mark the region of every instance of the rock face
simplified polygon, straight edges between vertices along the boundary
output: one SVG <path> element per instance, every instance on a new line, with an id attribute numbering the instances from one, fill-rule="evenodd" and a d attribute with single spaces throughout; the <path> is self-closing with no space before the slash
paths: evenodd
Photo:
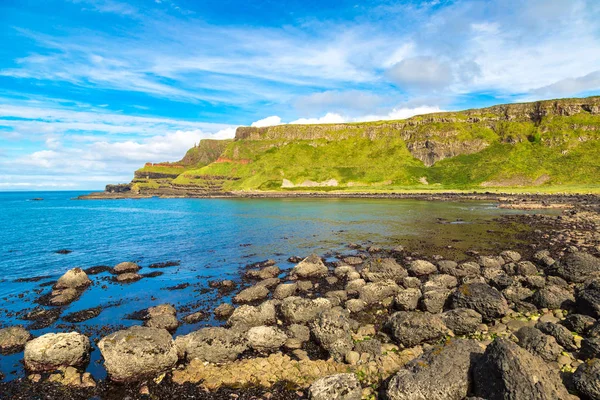
<path id="1" fill-rule="evenodd" d="M 20 351 L 31 338 L 31 334 L 21 326 L 14 326 L 11 327 L 0 329 L 0 353 L 4 354 L 8 354 Z"/>
<path id="2" fill-rule="evenodd" d="M 338 361 L 343 360 L 346 353 L 352 350 L 353 344 L 351 335 L 350 320 L 347 312 L 336 309 L 330 309 L 319 314 L 315 321 L 310 324 L 312 332 L 315 337 L 321 346 L 328 351 L 333 358 Z"/>
<path id="3" fill-rule="evenodd" d="M 448 344 L 436 346 L 418 358 L 410 362 L 391 379 L 386 393 L 389 400 L 463 400 L 469 392 L 471 381 L 471 365 L 484 351 L 475 340 L 451 340 Z"/>
<path id="4" fill-rule="evenodd" d="M 277 328 L 266 326 L 257 326 L 249 329 L 247 335 L 248 344 L 252 348 L 260 352 L 266 353 L 278 350 L 282 346 L 283 346 L 288 338 L 284 332 Z"/>
<path id="5" fill-rule="evenodd" d="M 294 267 L 290 274 L 293 277 L 303 279 L 322 278 L 328 275 L 328 269 L 323 263 L 319 256 L 315 254 L 312 254 Z"/>
<path id="6" fill-rule="evenodd" d="M 354 374 L 346 373 L 348 374 L 339 374 L 330 376 L 316 380 L 309 388 L 309 399 L 314 400 L 360 400 L 362 396 L 362 387 Z"/>
<path id="7" fill-rule="evenodd" d="M 571 398 L 556 371 L 552 369 L 540 358 L 535 356 L 511 341 L 504 339 L 496 339 L 487 348 L 482 358 L 475 363 L 473 375 L 474 380 L 473 391 L 475 395 L 490 400 L 520 399 L 561 400 Z"/>
<path id="8" fill-rule="evenodd" d="M 175 342 L 180 358 L 185 358 L 189 360 L 196 358 L 205 361 L 215 363 L 222 363 L 235 360 L 238 356 L 248 348 L 248 344 L 242 333 L 237 331 L 218 327 L 212 328 L 204 328 L 184 336 L 180 336 L 176 338 Z"/>
<path id="9" fill-rule="evenodd" d="M 557 275 L 570 282 L 577 283 L 581 283 L 593 277 L 600 277 L 600 259 L 588 253 L 576 252 L 568 255 L 562 261 L 555 264 L 551 267 L 549 272 Z"/>
<path id="10" fill-rule="evenodd" d="M 173 367 L 178 359 L 177 349 L 169 332 L 164 329 L 136 326 L 116 332 L 101 339 L 98 346 L 105 361 L 105 367 L 111 379 L 118 382 L 131 381 L 136 381 L 155 376 Z"/>
<path id="11" fill-rule="evenodd" d="M 594 400 L 600 399 L 600 359 L 593 359 L 585 362 L 579 366 L 573 376 L 573 383 L 578 392 L 588 398 Z"/>
<path id="12" fill-rule="evenodd" d="M 475 310 L 482 315 L 484 321 L 489 321 L 504 316 L 510 310 L 506 300 L 498 290 L 484 283 L 471 283 L 460 286 L 451 296 L 451 308 L 466 308 Z"/>
<path id="13" fill-rule="evenodd" d="M 85 272 L 80 268 L 73 268 L 60 277 L 54 286 L 55 289 L 64 289 L 68 288 L 77 289 L 81 289 L 91 284 L 91 280 L 90 280 Z"/>
<path id="14" fill-rule="evenodd" d="M 440 339 L 446 334 L 447 328 L 439 316 L 427 313 L 413 311 L 409 312 L 400 311 L 392 315 L 388 320 L 386 324 L 386 328 L 399 343 L 406 347 L 411 347 L 421 343 Z"/>
<path id="15" fill-rule="evenodd" d="M 25 345 L 24 356 L 25 367 L 30 371 L 37 372 L 54 370 L 60 367 L 66 367 L 70 366 L 79 367 L 84 365 L 89 361 L 90 343 L 89 339 L 84 335 L 74 332 L 68 333 L 49 333 L 32 340 Z"/>

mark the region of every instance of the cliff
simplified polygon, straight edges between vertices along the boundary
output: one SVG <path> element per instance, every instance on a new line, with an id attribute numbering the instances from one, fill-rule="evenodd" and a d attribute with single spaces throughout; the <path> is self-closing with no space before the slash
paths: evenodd
<path id="1" fill-rule="evenodd" d="M 415 116 L 405 120 L 362 123 L 307 125 L 282 125 L 262 128 L 238 127 L 234 141 L 204 141 L 190 150 L 180 162 L 147 165 L 136 172 L 131 188 L 136 194 L 200 196 L 243 190 L 342 190 L 467 189 L 494 187 L 527 187 L 550 186 L 555 187 L 599 185 L 600 168 L 600 96 L 580 99 L 566 99 L 494 106 L 486 108 Z"/>

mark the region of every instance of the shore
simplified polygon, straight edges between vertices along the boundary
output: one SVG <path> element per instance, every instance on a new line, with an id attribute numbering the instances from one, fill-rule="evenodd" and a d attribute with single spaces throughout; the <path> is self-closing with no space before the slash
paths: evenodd
<path id="1" fill-rule="evenodd" d="M 596 196 L 516 196 L 444 194 L 395 195 L 391 198 L 442 200 L 494 200 L 508 206 L 566 208 L 560 215 L 527 214 L 502 216 L 505 223 L 524 223 L 532 228 L 526 237 L 515 237 L 514 245 L 489 254 L 468 253 L 465 261 L 421 254 L 400 244 L 392 249 L 349 242 L 347 251 L 335 254 L 336 262 L 325 262 L 318 254 L 299 259 L 289 255 L 296 266 L 285 271 L 269 260 L 241 269 L 239 279 L 211 282 L 211 290 L 233 296 L 233 303 L 225 302 L 211 311 L 221 322 L 220 326 L 206 328 L 173 338 L 170 332 L 186 318 L 193 318 L 167 304 L 145 310 L 139 315 L 140 327 L 104 332 L 99 342 L 86 344 L 85 335 L 32 338 L 24 331 L 0 332 L 0 345 L 11 344 L 9 351 L 23 351 L 28 376 L 0 384 L 0 393 L 7 398 L 116 398 L 297 399 L 411 399 L 411 393 L 421 393 L 424 398 L 463 398 L 471 396 L 493 399 L 513 393 L 513 398 L 594 398 L 598 377 L 600 350 L 597 319 L 600 315 L 600 204 Z M 57 281 L 48 302 L 74 301 L 85 290 L 96 271 L 74 269 Z M 100 348 L 109 378 L 101 381 L 83 373 L 92 346 Z M 142 278 L 135 263 L 123 263 L 110 269 L 116 279 L 125 281 Z"/>

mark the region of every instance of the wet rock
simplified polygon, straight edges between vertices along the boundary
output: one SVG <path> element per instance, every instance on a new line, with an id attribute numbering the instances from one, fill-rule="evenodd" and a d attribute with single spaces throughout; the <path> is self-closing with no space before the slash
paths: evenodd
<path id="1" fill-rule="evenodd" d="M 578 312 L 584 314 L 589 315 L 595 318 L 600 318 L 600 280 L 593 280 L 584 286 L 585 287 L 577 292 L 576 297 L 576 306 Z"/>
<path id="2" fill-rule="evenodd" d="M 571 306 L 575 300 L 575 298 L 571 290 L 563 287 L 553 285 L 549 285 L 535 292 L 531 298 L 531 302 L 540 308 L 547 308 L 552 309 L 563 308 L 567 308 Z"/>
<path id="3" fill-rule="evenodd" d="M 113 271 L 117 274 L 130 273 L 134 273 L 140 270 L 140 268 L 138 264 L 133 262 L 124 262 L 117 264 L 113 269 Z"/>
<path id="4" fill-rule="evenodd" d="M 545 361 L 506 339 L 497 338 L 487 348 L 483 356 L 474 363 L 473 376 L 473 394 L 489 400 L 522 399 L 537 399 L 544 400 L 559 399 L 563 400 L 571 398 L 559 377 L 557 370 L 552 369 Z"/>
<path id="5" fill-rule="evenodd" d="M 279 284 L 275 289 L 273 294 L 273 298 L 281 300 L 291 296 L 295 295 L 297 291 L 297 284 L 295 283 L 282 283 L 284 284 Z"/>
<path id="6" fill-rule="evenodd" d="M 243 305 L 235 309 L 227 321 L 227 325 L 232 327 L 241 329 L 264 325 L 272 325 L 276 323 L 276 312 L 274 303 L 271 301 L 267 301 L 256 307 L 247 305 Z"/>
<path id="7" fill-rule="evenodd" d="M 309 387 L 309 399 L 314 400 L 360 400 L 362 397 L 362 389 L 358 380 L 354 374 L 348 373 L 329 376 L 317 380 Z"/>
<path id="8" fill-rule="evenodd" d="M 314 300 L 291 296 L 283 300 L 280 307 L 283 318 L 289 323 L 295 323 L 304 324 L 313 321 L 317 316 L 320 313 L 331 308 L 332 306 L 329 300 L 322 298 L 314 299 Z"/>
<path id="9" fill-rule="evenodd" d="M 64 288 L 66 289 L 53 290 L 50 297 L 49 301 L 50 305 L 57 306 L 66 305 L 71 303 L 77 299 L 81 294 L 79 290 L 72 288 Z"/>
<path id="10" fill-rule="evenodd" d="M 121 273 L 116 277 L 116 281 L 118 282 L 125 283 L 137 281 L 141 279 L 142 275 L 136 273 L 124 272 L 126 273 Z"/>
<path id="11" fill-rule="evenodd" d="M 581 335 L 588 329 L 593 326 L 596 320 L 588 315 L 578 314 L 570 314 L 560 323 L 568 329 Z"/>
<path id="12" fill-rule="evenodd" d="M 86 287 L 90 285 L 91 281 L 88 277 L 86 273 L 80 268 L 73 268 L 60 277 L 54 286 L 55 289 L 65 289 L 69 288 L 76 289 L 81 289 Z"/>
<path id="13" fill-rule="evenodd" d="M 550 322 L 545 322 L 539 321 L 534 327 L 538 329 L 543 333 L 549 335 L 555 338 L 556 342 L 561 346 L 570 351 L 574 351 L 577 350 L 577 346 L 573 336 L 569 330 L 564 326 L 560 325 Z"/>
<path id="14" fill-rule="evenodd" d="M 205 361 L 213 363 L 223 363 L 234 360 L 249 347 L 245 337 L 240 331 L 218 327 L 212 327 L 210 328 L 204 328 L 183 336 L 178 336 L 175 340 L 175 346 L 180 357 L 189 360 L 196 358 Z"/>
<path id="15" fill-rule="evenodd" d="M 400 287 L 393 281 L 381 281 L 366 284 L 358 290 L 359 294 L 359 298 L 364 301 L 368 304 L 374 304 L 380 302 L 385 299 L 393 296 L 400 292 Z"/>
<path id="16" fill-rule="evenodd" d="M 327 276 L 329 272 L 327 267 L 323 263 L 319 256 L 315 254 L 312 254 L 294 267 L 291 272 L 289 276 L 299 279 L 303 279 L 322 278 Z"/>
<path id="17" fill-rule="evenodd" d="M 441 316 L 442 320 L 449 329 L 452 330 L 455 335 L 466 335 L 477 331 L 482 322 L 482 316 L 474 310 L 465 308 L 458 308 L 443 313 Z"/>
<path id="18" fill-rule="evenodd" d="M 514 333 L 518 340 L 518 344 L 533 354 L 536 355 L 549 362 L 555 361 L 562 350 L 556 341 L 554 337 L 544 334 L 537 328 L 525 326 Z"/>
<path id="19" fill-rule="evenodd" d="M 286 334 L 278 328 L 267 326 L 257 326 L 249 329 L 247 335 L 248 346 L 255 350 L 264 353 L 276 351 L 285 344 L 288 338 Z"/>
<path id="20" fill-rule="evenodd" d="M 578 392 L 587 398 L 594 400 L 600 399 L 600 359 L 593 359 L 581 364 L 574 373 L 572 379 L 574 385 Z"/>
<path id="21" fill-rule="evenodd" d="M 337 361 L 343 361 L 345 354 L 353 349 L 353 344 L 351 334 L 351 323 L 347 312 L 336 309 L 332 309 L 324 311 L 318 315 L 316 319 L 310 324 L 311 330 L 318 343 Z"/>
<path id="22" fill-rule="evenodd" d="M 60 367 L 74 366 L 79 367 L 84 365 L 89 361 L 90 345 L 90 340 L 85 336 L 74 331 L 69 333 L 49 333 L 41 336 L 30 341 L 25 345 L 24 356 L 24 363 L 27 370 L 35 372 L 48 371 L 54 370 Z"/>
<path id="23" fill-rule="evenodd" d="M 270 266 L 260 269 L 250 270 L 245 273 L 246 277 L 252 279 L 258 279 L 262 280 L 272 278 L 276 278 L 281 272 L 280 267 L 273 265 L 275 266 Z"/>
<path id="24" fill-rule="evenodd" d="M 228 318 L 231 316 L 235 309 L 231 304 L 225 303 L 221 304 L 215 308 L 214 313 L 217 318 L 224 319 Z"/>
<path id="25" fill-rule="evenodd" d="M 442 312 L 449 296 L 451 292 L 448 290 L 443 289 L 441 290 L 432 290 L 425 293 L 424 294 L 421 300 L 422 310 L 432 313 L 438 313 Z"/>
<path id="26" fill-rule="evenodd" d="M 451 308 L 467 308 L 475 310 L 482 315 L 484 321 L 489 321 L 503 316 L 508 313 L 509 308 L 506 300 L 498 290 L 484 283 L 471 283 L 462 285 L 452 293 L 450 300 Z"/>
<path id="27" fill-rule="evenodd" d="M 465 398 L 469 392 L 471 381 L 470 371 L 472 363 L 482 356 L 483 350 L 475 340 L 450 340 L 447 344 L 435 346 L 420 357 L 410 362 L 393 377 L 388 386 L 386 393 L 389 400 L 461 400 Z"/>
<path id="28" fill-rule="evenodd" d="M 262 285 L 257 285 L 249 287 L 243 290 L 232 299 L 236 303 L 248 303 L 257 301 L 262 300 L 268 297 L 269 293 L 269 289 Z"/>
<path id="29" fill-rule="evenodd" d="M 86 309 L 75 312 L 69 314 L 64 316 L 63 319 L 68 322 L 75 323 L 85 321 L 96 317 L 105 309 L 101 306 L 97 307 Z"/>
<path id="30" fill-rule="evenodd" d="M 448 330 L 446 326 L 438 315 L 414 311 L 410 312 L 399 311 L 392 315 L 385 324 L 385 327 L 391 334 L 396 341 L 406 347 L 411 347 L 424 342 L 428 342 L 437 340 L 441 338 L 446 334 Z"/>
<path id="31" fill-rule="evenodd" d="M 341 259 L 347 264 L 353 266 L 359 265 L 363 263 L 363 259 L 359 257 L 351 256 Z"/>
<path id="32" fill-rule="evenodd" d="M 401 291 L 394 297 L 394 309 L 401 311 L 412 311 L 416 309 L 422 294 L 420 290 L 415 288 L 408 288 L 408 289 L 399 290 Z"/>
<path id="33" fill-rule="evenodd" d="M 0 353 L 5 354 L 9 354 L 21 351 L 27 342 L 31 339 L 32 335 L 26 330 L 21 326 L 13 326 L 1 329 L 0 330 Z"/>
<path id="34" fill-rule="evenodd" d="M 64 255 L 72 253 L 72 250 L 66 249 L 58 249 L 60 250 L 56 250 L 55 253 L 58 254 Z"/>
<path id="35" fill-rule="evenodd" d="M 150 308 L 147 310 L 149 319 L 144 322 L 144 325 L 149 327 L 166 329 L 170 331 L 176 330 L 179 325 L 179 322 L 176 317 L 176 310 L 172 305 L 168 304 L 165 304 Z"/>
<path id="36" fill-rule="evenodd" d="M 202 311 L 199 311 L 185 316 L 184 318 L 183 316 L 183 321 L 189 324 L 193 324 L 201 321 L 207 318 L 208 317 L 207 313 L 206 313 Z"/>
<path id="37" fill-rule="evenodd" d="M 392 258 L 373 258 L 368 260 L 361 271 L 361 275 L 366 281 L 373 282 L 377 282 L 389 280 L 397 282 L 400 282 L 403 278 L 408 276 L 408 272 Z"/>
<path id="38" fill-rule="evenodd" d="M 437 267 L 433 264 L 427 261 L 423 260 L 414 260 L 409 265 L 408 270 L 412 275 L 417 276 L 423 276 L 433 274 L 437 272 Z"/>
<path id="39" fill-rule="evenodd" d="M 549 274 L 557 275 L 569 282 L 577 283 L 581 283 L 591 278 L 600 277 L 600 259 L 590 254 L 582 252 L 569 253 L 561 262 L 555 263 L 548 271 Z"/>
<path id="40" fill-rule="evenodd" d="M 156 376 L 161 373 L 170 369 L 174 366 L 178 359 L 177 349 L 169 332 L 164 329 L 136 326 L 124 330 L 120 330 L 101 339 L 98 344 L 101 353 L 105 361 L 104 365 L 110 378 L 115 381 L 123 382 L 128 381 L 138 381 Z"/>

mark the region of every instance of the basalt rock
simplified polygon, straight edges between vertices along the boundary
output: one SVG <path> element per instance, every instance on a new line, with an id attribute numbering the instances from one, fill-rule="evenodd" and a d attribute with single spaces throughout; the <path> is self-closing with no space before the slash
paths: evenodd
<path id="1" fill-rule="evenodd" d="M 506 300 L 498 290 L 484 283 L 473 283 L 460 286 L 451 296 L 451 308 L 467 308 L 475 310 L 482 315 L 484 321 L 489 321 L 503 316 L 508 313 L 509 308 Z"/>
<path id="2" fill-rule="evenodd" d="M 421 343 L 434 341 L 440 339 L 447 333 L 448 329 L 440 317 L 437 315 L 415 311 L 409 312 L 400 311 L 392 315 L 385 324 L 385 328 L 390 332 L 392 336 L 397 342 L 406 347 L 411 347 Z"/>
<path id="3" fill-rule="evenodd" d="M 205 361 L 213 363 L 222 363 L 235 360 L 238 356 L 248 348 L 248 343 L 243 334 L 239 331 L 217 327 L 204 328 L 183 336 L 178 336 L 175 340 L 175 346 L 180 357 L 189 360 L 196 358 Z"/>

